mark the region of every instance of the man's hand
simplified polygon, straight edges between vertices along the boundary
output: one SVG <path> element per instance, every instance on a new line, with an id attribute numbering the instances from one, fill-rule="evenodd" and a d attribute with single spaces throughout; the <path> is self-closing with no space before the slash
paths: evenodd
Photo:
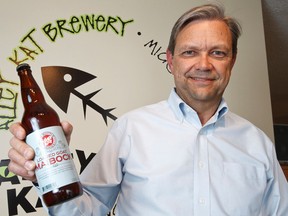
<path id="1" fill-rule="evenodd" d="M 13 172 L 13 173 L 31 181 L 36 182 L 35 170 L 36 166 L 35 162 L 33 160 L 35 154 L 33 149 L 25 142 L 26 134 L 25 130 L 24 129 L 21 125 L 20 123 L 15 123 L 11 125 L 10 130 L 13 136 L 10 141 L 11 148 L 8 153 L 8 157 L 10 158 L 10 162 L 8 166 L 9 171 Z M 67 122 L 62 122 L 61 124 L 68 143 L 70 142 L 72 132 L 73 128 L 71 124 Z"/>

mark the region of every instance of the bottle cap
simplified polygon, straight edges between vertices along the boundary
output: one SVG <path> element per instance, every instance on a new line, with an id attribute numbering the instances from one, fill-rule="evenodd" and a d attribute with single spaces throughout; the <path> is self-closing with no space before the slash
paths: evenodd
<path id="1" fill-rule="evenodd" d="M 16 68 L 17 72 L 18 71 L 24 68 L 24 67 L 29 68 L 30 68 L 30 65 L 27 63 L 23 63 L 19 64 Z"/>

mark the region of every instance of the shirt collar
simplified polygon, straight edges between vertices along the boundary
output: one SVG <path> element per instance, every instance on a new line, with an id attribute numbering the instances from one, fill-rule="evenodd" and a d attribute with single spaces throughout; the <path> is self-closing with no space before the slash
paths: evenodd
<path id="1" fill-rule="evenodd" d="M 177 119 L 182 122 L 185 120 L 189 122 L 196 122 L 200 123 L 199 118 L 195 110 L 194 110 L 189 106 L 180 98 L 176 92 L 175 88 L 173 88 L 168 99 L 168 103 L 173 111 Z M 228 112 L 228 108 L 227 104 L 224 99 L 223 97 L 215 113 L 205 125 L 209 124 L 214 123 Z"/>

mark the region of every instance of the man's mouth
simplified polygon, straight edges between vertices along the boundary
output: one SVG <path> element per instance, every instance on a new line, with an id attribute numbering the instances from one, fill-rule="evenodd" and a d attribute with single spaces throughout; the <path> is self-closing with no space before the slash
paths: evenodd
<path id="1" fill-rule="evenodd" d="M 192 79 L 198 81 L 212 81 L 216 79 L 204 77 L 189 77 Z"/>

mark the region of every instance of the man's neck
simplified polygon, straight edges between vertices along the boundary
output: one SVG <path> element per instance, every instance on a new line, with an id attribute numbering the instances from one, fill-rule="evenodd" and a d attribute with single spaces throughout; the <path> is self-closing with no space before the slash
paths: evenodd
<path id="1" fill-rule="evenodd" d="M 186 102 L 189 106 L 193 108 L 197 113 L 199 118 L 202 125 L 202 126 L 206 124 L 213 115 L 214 115 L 218 108 L 221 101 L 222 100 L 218 101 L 211 103 L 213 102 L 198 102 L 188 103 Z"/>

